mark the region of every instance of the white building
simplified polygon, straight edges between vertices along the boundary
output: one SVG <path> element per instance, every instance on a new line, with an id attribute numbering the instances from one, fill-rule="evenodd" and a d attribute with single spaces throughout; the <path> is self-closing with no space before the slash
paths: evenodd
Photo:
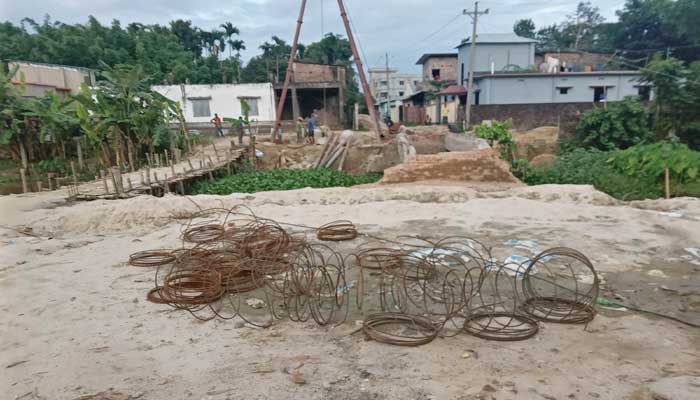
<path id="1" fill-rule="evenodd" d="M 269 83 L 250 84 L 172 85 L 152 86 L 153 90 L 174 101 L 180 102 L 186 122 L 191 123 L 209 123 L 216 113 L 221 118 L 237 118 L 243 115 L 242 111 L 241 100 L 245 100 L 250 107 L 249 119 L 259 121 L 275 121 L 275 104 L 273 86 Z"/>

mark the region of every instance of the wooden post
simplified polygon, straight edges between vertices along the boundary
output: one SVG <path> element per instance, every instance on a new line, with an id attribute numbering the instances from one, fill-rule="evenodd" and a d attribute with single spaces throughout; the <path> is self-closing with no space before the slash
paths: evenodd
<path id="1" fill-rule="evenodd" d="M 53 190 L 52 181 L 52 173 L 48 173 L 47 175 L 48 187 L 49 191 Z"/>
<path id="2" fill-rule="evenodd" d="M 199 161 L 199 169 L 203 169 L 204 167 L 204 162 L 201 158 Z"/>
<path id="3" fill-rule="evenodd" d="M 43 190 L 43 182 L 39 181 L 37 181 L 37 190 L 38 192 L 42 192 Z"/>
<path id="4" fill-rule="evenodd" d="M 78 138 L 74 138 L 76 145 L 76 150 L 78 158 L 78 165 L 81 172 L 84 168 L 84 163 L 82 149 L 81 141 L 81 137 L 76 137 Z"/>
<path id="5" fill-rule="evenodd" d="M 120 188 L 118 183 L 118 179 L 116 176 L 116 172 L 114 171 L 118 171 L 118 167 L 114 167 L 109 170 L 112 181 L 115 191 L 118 197 L 120 194 Z"/>
<path id="6" fill-rule="evenodd" d="M 133 188 L 131 180 L 129 176 L 126 177 L 127 181 L 128 189 L 129 192 L 133 190 Z"/>
<path id="7" fill-rule="evenodd" d="M 149 153 L 146 153 L 147 163 L 148 163 L 148 167 L 151 167 L 152 165 L 152 163 L 151 158 Z"/>
<path id="8" fill-rule="evenodd" d="M 168 149 L 164 150 L 165 163 L 166 167 L 168 165 L 170 165 L 170 161 L 169 154 L 167 150 Z"/>
<path id="9" fill-rule="evenodd" d="M 171 171 L 174 177 L 176 177 L 177 176 L 175 171 L 175 167 L 173 163 L 170 164 L 171 170 Z"/>
<path id="10" fill-rule="evenodd" d="M 123 193 L 124 191 L 124 184 L 121 171 L 119 167 L 118 166 L 115 170 L 115 174 L 117 181 L 118 186 L 119 184 L 119 193 Z"/>
<path id="11" fill-rule="evenodd" d="M 178 183 L 179 188 L 181 195 L 185 195 L 185 193 L 184 184 L 182 180 L 179 180 Z"/>
<path id="12" fill-rule="evenodd" d="M 256 162 L 255 148 L 256 142 L 256 137 L 252 135 L 251 135 L 249 143 L 249 160 L 252 165 L 253 168 L 255 168 Z"/>
<path id="13" fill-rule="evenodd" d="M 22 184 L 23 192 L 23 193 L 27 193 L 29 191 L 28 188 L 25 168 L 20 168 L 20 175 Z"/>
<path id="14" fill-rule="evenodd" d="M 151 183 L 150 172 L 150 168 L 148 167 L 146 167 L 146 171 L 145 176 L 146 180 L 146 184 L 150 189 Z"/>
<path id="15" fill-rule="evenodd" d="M 194 168 L 192 164 L 190 159 L 188 157 L 187 162 L 189 166 L 190 170 L 190 171 L 194 170 Z"/>
<path id="16" fill-rule="evenodd" d="M 670 173 L 669 168 L 666 168 L 665 171 L 665 193 L 666 199 L 670 199 L 671 196 L 670 191 Z"/>
<path id="17" fill-rule="evenodd" d="M 100 174 L 103 181 L 103 183 L 106 195 L 107 194 L 109 194 L 109 188 L 107 182 L 106 175 L 107 175 L 105 170 L 100 170 Z"/>
<path id="18" fill-rule="evenodd" d="M 143 171 L 141 170 L 139 170 L 140 180 L 140 184 L 143 185 L 144 185 L 145 181 L 144 183 L 144 178 Z"/>
<path id="19" fill-rule="evenodd" d="M 78 192 L 78 180 L 75 168 L 75 163 L 72 161 L 70 161 L 70 164 L 73 177 L 73 182 L 75 189 L 76 195 Z"/>
<path id="20" fill-rule="evenodd" d="M 170 193 L 170 191 L 168 179 L 167 174 L 165 174 L 163 184 L 164 182 L 164 187 L 165 193 Z"/>

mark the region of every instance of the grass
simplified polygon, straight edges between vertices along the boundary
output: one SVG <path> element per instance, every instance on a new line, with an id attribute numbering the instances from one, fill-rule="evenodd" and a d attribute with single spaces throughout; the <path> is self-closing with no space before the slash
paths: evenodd
<path id="1" fill-rule="evenodd" d="M 277 170 L 244 172 L 218 179 L 212 182 L 201 182 L 195 185 L 191 191 L 195 194 L 210 194 L 225 195 L 233 193 L 253 193 L 262 191 L 285 190 L 290 190 L 308 187 L 316 188 L 335 187 L 345 187 L 376 182 L 381 178 L 382 174 L 370 174 L 358 176 L 349 175 L 340 171 L 329 169 L 279 169 Z"/>

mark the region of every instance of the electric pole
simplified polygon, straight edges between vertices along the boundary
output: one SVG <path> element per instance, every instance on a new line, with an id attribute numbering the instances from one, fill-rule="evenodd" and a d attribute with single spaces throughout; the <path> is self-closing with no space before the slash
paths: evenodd
<path id="1" fill-rule="evenodd" d="M 472 33 L 470 40 L 469 62 L 468 73 L 468 83 L 466 101 L 466 113 L 465 130 L 469 130 L 471 119 L 471 107 L 473 87 L 474 60 L 475 56 L 477 29 L 477 23 L 479 15 L 483 15 L 488 14 L 489 10 L 481 11 L 478 10 L 478 1 L 474 3 L 474 11 L 470 12 L 465 9 L 462 13 L 471 17 L 473 22 Z"/>

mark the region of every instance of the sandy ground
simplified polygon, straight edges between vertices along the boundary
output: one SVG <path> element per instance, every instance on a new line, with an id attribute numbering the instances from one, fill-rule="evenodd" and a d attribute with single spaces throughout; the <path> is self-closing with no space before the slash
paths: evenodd
<path id="1" fill-rule="evenodd" d="M 333 329 L 282 321 L 267 329 L 252 328 L 233 321 L 200 322 L 184 313 L 145 301 L 145 293 L 152 287 L 153 271 L 127 266 L 128 255 L 139 250 L 179 246 L 180 218 L 197 209 L 191 200 L 175 196 L 65 204 L 58 192 L 0 197 L 0 377 L 1 399 L 71 399 L 112 389 L 128 398 L 155 399 L 650 399 L 648 388 L 679 378 L 674 387 L 691 396 L 700 375 L 700 331 L 671 321 L 630 312 L 603 310 L 588 327 L 544 324 L 535 339 L 512 343 L 490 342 L 464 334 L 434 341 L 418 348 L 401 348 L 363 340 L 362 334 L 354 334 L 359 317 Z M 542 247 L 571 246 L 589 256 L 604 279 L 604 294 L 622 296 L 624 302 L 700 323 L 700 262 L 683 249 L 700 246 L 700 199 L 621 203 L 586 186 L 509 187 L 425 182 L 419 185 L 368 186 L 364 188 L 305 190 L 224 196 L 192 196 L 201 207 L 248 205 L 260 216 L 315 226 L 338 219 L 351 219 L 362 231 L 390 238 L 412 233 L 435 238 L 452 234 L 468 235 L 488 242 L 500 256 L 512 251 L 502 243 L 508 239 L 537 239 Z M 306 384 L 294 384 L 287 372 L 295 368 L 305 376 Z M 343 243 L 338 250 L 350 251 L 358 243 Z M 31 226 L 33 236 L 17 232 Z"/>

